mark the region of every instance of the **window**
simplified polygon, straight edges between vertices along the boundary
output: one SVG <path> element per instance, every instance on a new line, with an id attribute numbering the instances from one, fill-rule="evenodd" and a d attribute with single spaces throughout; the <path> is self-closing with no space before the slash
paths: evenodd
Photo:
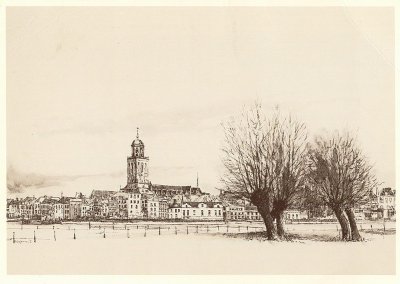
<path id="1" fill-rule="evenodd" d="M 193 215 L 196 215 L 196 211 L 194 209 L 193 211 Z"/>
<path id="2" fill-rule="evenodd" d="M 208 216 L 212 215 L 211 214 L 211 210 L 208 210 Z"/>
<path id="3" fill-rule="evenodd" d="M 201 216 L 205 215 L 204 214 L 202 209 L 201 212 Z"/>

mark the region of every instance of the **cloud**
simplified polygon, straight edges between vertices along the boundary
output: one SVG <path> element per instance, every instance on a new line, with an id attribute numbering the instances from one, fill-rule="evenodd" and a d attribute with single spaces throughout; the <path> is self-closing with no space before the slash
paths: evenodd
<path id="1" fill-rule="evenodd" d="M 118 177 L 123 176 L 124 172 L 122 171 L 115 172 L 104 174 L 98 174 L 76 175 L 64 175 L 66 176 L 59 175 L 55 176 L 39 174 L 35 173 L 25 173 L 21 171 L 17 170 L 12 166 L 9 166 L 7 170 L 7 188 L 9 193 L 19 193 L 23 192 L 27 190 L 33 190 L 53 186 L 58 186 L 66 182 L 73 181 L 84 178 L 101 176 Z"/>
<path id="2" fill-rule="evenodd" d="M 60 183 L 55 179 L 56 178 L 43 175 L 31 173 L 23 173 L 10 166 L 7 170 L 7 188 L 10 193 L 17 193 L 22 192 L 30 188 L 40 188 L 57 185 Z"/>

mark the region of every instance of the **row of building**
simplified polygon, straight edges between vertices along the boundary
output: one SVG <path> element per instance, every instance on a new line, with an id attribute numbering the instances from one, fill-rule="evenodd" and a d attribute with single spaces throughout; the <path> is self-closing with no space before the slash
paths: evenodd
<path id="1" fill-rule="evenodd" d="M 232 205 L 225 202 L 221 201 L 219 197 L 206 194 L 196 195 L 184 195 L 180 194 L 169 197 L 148 193 L 141 193 L 137 191 L 132 192 L 106 191 L 94 190 L 88 198 L 82 194 L 77 194 L 73 197 L 61 197 L 43 196 L 38 198 L 32 197 L 28 197 L 21 199 L 7 199 L 7 218 L 11 219 L 15 219 L 51 221 L 97 219 L 157 219 L 190 220 L 261 220 L 260 216 L 255 207 L 248 205 L 244 206 Z"/>
<path id="2" fill-rule="evenodd" d="M 156 194 L 151 191 L 144 193 L 137 191 L 130 192 L 93 190 L 89 198 L 80 193 L 72 197 L 62 197 L 43 196 L 38 198 L 28 197 L 21 199 L 7 199 L 7 218 L 12 219 L 39 220 L 57 221 L 66 220 L 105 219 L 162 219 L 185 220 L 223 220 L 242 221 L 247 220 L 262 221 L 256 207 L 244 201 L 227 201 L 220 197 L 202 193 L 196 188 L 189 189 L 197 191 L 197 195 L 183 194 L 178 190 L 178 194 L 169 196 Z M 373 194 L 369 202 L 355 209 L 355 215 L 358 220 L 383 218 L 390 219 L 395 219 L 396 214 L 395 207 L 395 190 L 384 188 L 377 194 Z M 334 218 L 328 208 L 322 208 L 320 216 L 315 216 L 306 210 L 294 209 L 285 210 L 284 216 L 285 220 L 298 220 L 314 218 Z"/>

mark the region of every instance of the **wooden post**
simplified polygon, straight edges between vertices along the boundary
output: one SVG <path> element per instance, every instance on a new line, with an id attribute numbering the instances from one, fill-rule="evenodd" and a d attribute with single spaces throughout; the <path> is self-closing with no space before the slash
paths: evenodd
<path id="1" fill-rule="evenodd" d="M 91 225 L 90 220 L 88 225 L 89 227 L 89 231 L 91 229 Z"/>
<path id="2" fill-rule="evenodd" d="M 187 234 L 189 234 L 188 229 L 188 225 L 187 228 Z"/>
<path id="3" fill-rule="evenodd" d="M 130 238 L 129 231 L 129 227 L 127 230 L 127 238 Z"/>
<path id="4" fill-rule="evenodd" d="M 161 235 L 160 225 L 158 229 L 159 229 L 159 235 Z"/>
<path id="5" fill-rule="evenodd" d="M 175 233 L 177 236 L 177 227 L 175 225 Z"/>
<path id="6" fill-rule="evenodd" d="M 209 226 L 207 224 L 206 229 L 207 227 L 207 234 L 209 231 Z"/>
<path id="7" fill-rule="evenodd" d="M 146 233 L 147 229 L 145 226 L 144 230 L 145 228 L 144 237 L 146 237 Z"/>
<path id="8" fill-rule="evenodd" d="M 196 233 L 198 233 L 198 225 L 196 225 Z"/>
<path id="9" fill-rule="evenodd" d="M 103 233 L 103 238 L 106 238 L 105 229 L 105 227 Z"/>
<path id="10" fill-rule="evenodd" d="M 15 243 L 15 232 L 13 232 L 13 243 Z"/>
<path id="11" fill-rule="evenodd" d="M 54 240 L 55 242 L 56 240 L 56 235 L 55 230 L 53 230 Z"/>
<path id="12" fill-rule="evenodd" d="M 219 232 L 219 225 L 217 225 L 218 230 Z"/>
<path id="13" fill-rule="evenodd" d="M 34 230 L 34 241 L 36 244 L 36 235 Z"/>
<path id="14" fill-rule="evenodd" d="M 229 226 L 227 224 L 227 234 L 229 230 Z"/>
<path id="15" fill-rule="evenodd" d="M 240 232 L 240 226 L 238 226 L 238 232 Z"/>
<path id="16" fill-rule="evenodd" d="M 75 228 L 74 229 L 74 235 L 73 236 L 75 241 L 76 237 Z"/>
<path id="17" fill-rule="evenodd" d="M 112 227 L 114 231 L 114 221 L 113 223 L 113 227 Z"/>
<path id="18" fill-rule="evenodd" d="M 247 232 L 249 232 L 249 227 L 247 225 Z"/>

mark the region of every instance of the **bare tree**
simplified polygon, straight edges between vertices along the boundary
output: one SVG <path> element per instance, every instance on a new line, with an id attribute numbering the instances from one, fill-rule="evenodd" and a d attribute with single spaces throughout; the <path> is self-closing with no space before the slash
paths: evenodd
<path id="1" fill-rule="evenodd" d="M 276 222 L 278 236 L 284 237 L 283 216 L 283 212 L 290 207 L 300 205 L 300 200 L 303 194 L 307 179 L 306 179 L 308 151 L 307 146 L 307 133 L 305 124 L 293 119 L 291 116 L 285 117 L 281 117 L 278 112 L 273 119 L 278 130 L 274 144 L 278 148 L 275 174 L 276 183 L 273 189 L 273 193 L 274 197 L 272 215 Z"/>
<path id="2" fill-rule="evenodd" d="M 342 232 L 342 239 L 351 239 L 357 241 L 362 239 L 358 230 L 353 210 L 354 206 L 359 205 L 366 201 L 372 189 L 378 185 L 372 171 L 372 167 L 368 164 L 367 160 L 353 138 L 347 132 L 343 135 L 336 134 L 329 138 L 317 138 L 315 144 L 310 149 L 310 182 L 315 189 L 318 195 L 334 212 L 341 226 Z"/>
<path id="3" fill-rule="evenodd" d="M 276 167 L 275 160 L 276 162 L 277 148 L 270 147 L 276 139 L 277 127 L 274 123 L 268 122 L 262 112 L 261 105 L 256 103 L 254 107 L 250 109 L 245 109 L 240 117 L 234 118 L 224 124 L 223 125 L 225 136 L 225 143 L 222 150 L 224 155 L 222 159 L 225 169 L 225 173 L 221 179 L 226 187 L 226 191 L 251 201 L 257 208 L 265 224 L 267 233 L 267 238 L 270 240 L 276 239 L 276 231 L 271 213 L 273 205 L 273 187 L 276 182 L 274 171 Z"/>
<path id="4" fill-rule="evenodd" d="M 249 200 L 256 206 L 265 223 L 269 240 L 275 238 L 276 231 L 279 237 L 284 237 L 283 218 L 283 212 L 297 200 L 305 183 L 307 164 L 307 153 L 306 143 L 307 135 L 305 125 L 289 117 L 283 118 L 278 111 L 269 119 L 264 115 L 260 104 L 255 104 L 254 108 L 244 111 L 241 117 L 233 119 L 224 125 L 225 137 L 225 145 L 223 149 L 224 156 L 223 161 L 226 172 L 222 179 L 229 191 Z M 277 226 L 276 230 L 273 222 L 276 218 Z"/>

